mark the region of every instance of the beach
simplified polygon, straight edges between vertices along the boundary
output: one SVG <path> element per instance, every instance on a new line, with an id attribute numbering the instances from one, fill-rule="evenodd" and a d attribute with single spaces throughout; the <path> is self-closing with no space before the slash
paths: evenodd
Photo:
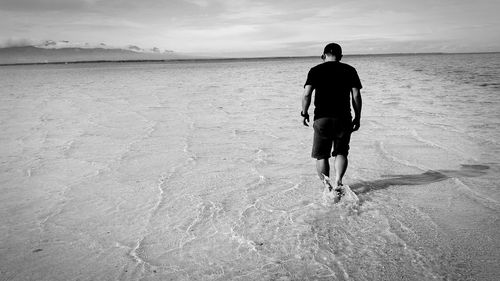
<path id="1" fill-rule="evenodd" d="M 346 56 L 342 61 L 356 67 L 362 83 L 363 109 L 360 129 L 351 138 L 348 169 L 344 180 L 360 198 L 360 202 L 322 205 L 322 185 L 315 172 L 315 160 L 310 157 L 313 130 L 302 125 L 300 101 L 308 69 L 321 62 L 320 58 L 291 58 L 140 63 L 106 63 L 0 66 L 0 221 L 0 280 L 496 280 L 500 273 L 500 80 L 500 53 L 363 56 Z"/>

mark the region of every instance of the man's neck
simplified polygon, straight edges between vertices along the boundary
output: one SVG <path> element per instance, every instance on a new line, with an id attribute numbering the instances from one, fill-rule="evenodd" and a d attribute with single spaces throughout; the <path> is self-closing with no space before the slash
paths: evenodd
<path id="1" fill-rule="evenodd" d="M 330 57 L 328 56 L 327 56 L 324 61 L 325 62 L 338 62 L 338 61 L 335 56 Z"/>

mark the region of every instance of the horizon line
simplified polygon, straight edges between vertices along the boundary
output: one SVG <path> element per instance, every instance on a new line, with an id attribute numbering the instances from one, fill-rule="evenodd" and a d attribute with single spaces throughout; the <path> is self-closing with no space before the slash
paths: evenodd
<path id="1" fill-rule="evenodd" d="M 312 58 L 316 58 L 320 56 L 273 56 L 251 57 L 214 57 L 192 58 L 161 59 L 129 59 L 117 60 L 94 60 L 72 61 L 63 61 L 41 62 L 29 62 L 0 64 L 0 66 L 30 65 L 66 64 L 102 63 L 132 63 L 167 62 L 194 62 L 199 61 L 203 62 L 208 61 L 226 61 L 249 60 L 268 60 L 291 59 Z M 500 51 L 492 51 L 490 52 L 423 52 L 379 53 L 375 53 L 371 54 L 367 53 L 361 54 L 346 54 L 342 57 L 371 56 L 392 56 L 425 55 L 454 55 L 459 54 L 463 55 L 468 54 L 491 54 L 500 53 Z M 180 55 L 184 53 L 176 53 Z"/>

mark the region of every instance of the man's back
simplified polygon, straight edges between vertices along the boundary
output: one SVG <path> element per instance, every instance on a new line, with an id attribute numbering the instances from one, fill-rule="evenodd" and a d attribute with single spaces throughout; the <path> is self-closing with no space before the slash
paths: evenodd
<path id="1" fill-rule="evenodd" d="M 352 66 L 336 61 L 327 61 L 312 68 L 309 72 L 305 85 L 311 85 L 315 91 L 315 119 L 326 117 L 330 117 L 346 119 L 351 119 L 350 104 L 350 96 L 352 88 L 356 88 L 361 89 L 362 86 L 356 71 Z"/>

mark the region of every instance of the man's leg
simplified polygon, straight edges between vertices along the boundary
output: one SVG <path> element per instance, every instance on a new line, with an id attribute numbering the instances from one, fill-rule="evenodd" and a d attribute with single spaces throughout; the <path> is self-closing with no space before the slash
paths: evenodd
<path id="1" fill-rule="evenodd" d="M 329 177 L 330 169 L 329 163 L 329 159 L 327 158 L 323 158 L 325 159 L 317 159 L 316 164 L 317 172 L 320 179 L 321 180 L 323 181 L 324 177 L 323 178 L 323 174 Z"/>
<path id="2" fill-rule="evenodd" d="M 337 186 L 342 186 L 342 179 L 346 171 L 348 164 L 348 160 L 346 156 L 340 154 L 335 157 L 334 163 L 335 173 L 335 181 Z"/>
<path id="3" fill-rule="evenodd" d="M 329 158 L 324 158 L 322 159 L 317 159 L 316 164 L 318 176 L 323 183 L 324 185 L 324 192 L 328 192 L 323 194 L 325 196 L 331 196 L 331 191 L 335 188 L 330 184 L 330 180 L 326 180 L 325 176 L 329 177 L 330 167 L 329 162 Z"/>

